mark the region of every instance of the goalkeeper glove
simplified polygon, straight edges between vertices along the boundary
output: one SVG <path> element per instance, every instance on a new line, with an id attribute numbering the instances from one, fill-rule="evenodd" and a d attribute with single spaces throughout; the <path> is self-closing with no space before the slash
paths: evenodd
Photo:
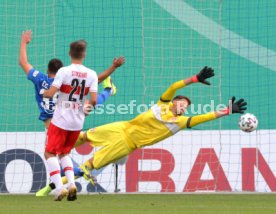
<path id="1" fill-rule="evenodd" d="M 247 106 L 247 102 L 245 102 L 243 98 L 242 98 L 235 102 L 236 97 L 235 99 L 234 95 L 231 100 L 231 102 L 225 111 L 226 114 L 238 113 L 243 114 L 246 109 L 247 109 L 246 104 Z"/>
<path id="2" fill-rule="evenodd" d="M 192 77 L 192 81 L 195 82 L 200 82 L 207 85 L 210 85 L 210 82 L 206 81 L 207 78 L 210 78 L 214 76 L 215 74 L 214 75 L 214 70 L 210 67 L 205 66 L 198 74 Z"/>

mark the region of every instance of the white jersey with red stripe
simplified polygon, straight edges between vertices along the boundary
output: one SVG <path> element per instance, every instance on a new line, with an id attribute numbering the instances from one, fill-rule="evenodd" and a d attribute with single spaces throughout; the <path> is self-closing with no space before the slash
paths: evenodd
<path id="1" fill-rule="evenodd" d="M 96 72 L 80 64 L 71 64 L 71 65 L 61 68 L 57 73 L 52 86 L 57 87 L 60 91 L 53 117 L 52 122 L 55 126 L 59 127 L 66 130 L 82 130 L 85 117 L 83 109 L 86 98 L 88 92 L 97 92 L 98 88 L 98 78 Z"/>

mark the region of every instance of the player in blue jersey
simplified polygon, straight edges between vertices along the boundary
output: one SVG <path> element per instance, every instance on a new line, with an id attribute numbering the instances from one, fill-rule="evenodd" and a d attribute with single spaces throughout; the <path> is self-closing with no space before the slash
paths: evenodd
<path id="1" fill-rule="evenodd" d="M 53 98 L 43 98 L 43 94 L 45 90 L 49 89 L 54 80 L 55 76 L 57 72 L 63 65 L 62 61 L 55 58 L 49 61 L 48 65 L 47 74 L 44 73 L 37 70 L 29 63 L 27 53 L 27 45 L 31 40 L 31 36 L 32 32 L 30 30 L 22 32 L 20 47 L 19 63 L 22 68 L 26 74 L 28 79 L 34 84 L 35 94 L 36 101 L 40 112 L 39 119 L 44 122 L 46 133 L 52 118 L 55 108 L 55 103 L 57 99 L 58 95 L 57 93 Z M 116 87 L 112 82 L 110 76 L 117 68 L 124 64 L 125 60 L 124 57 L 119 57 L 118 59 L 114 58 L 112 65 L 106 70 L 98 75 L 98 83 L 101 83 L 103 81 L 104 90 L 98 94 L 97 104 L 103 104 L 107 99 L 110 95 L 115 95 L 116 91 Z M 53 185 L 49 185 L 48 188 L 44 188 L 37 192 L 36 196 L 46 196 L 50 191 L 56 187 Z M 74 171 L 75 176 L 79 177 L 83 176 L 92 183 L 94 178 L 85 176 L 83 171 L 76 167 L 75 166 Z M 65 174 L 61 171 L 62 176 Z M 66 183 L 66 179 L 62 182 Z"/>
<path id="2" fill-rule="evenodd" d="M 49 61 L 48 65 L 47 74 L 44 73 L 37 70 L 28 62 L 27 51 L 27 44 L 31 41 L 31 37 L 32 31 L 24 31 L 21 38 L 20 49 L 19 63 L 22 68 L 26 74 L 28 79 L 33 82 L 35 89 L 35 93 L 36 101 L 38 105 L 40 112 L 39 120 L 43 121 L 46 129 L 48 129 L 55 107 L 55 102 L 57 98 L 58 94 L 57 94 L 52 98 L 43 98 L 44 89 L 45 90 L 49 89 L 52 83 L 57 72 L 63 65 L 62 61 L 55 58 Z M 104 90 L 98 96 L 97 104 L 101 104 L 105 102 L 108 97 L 116 93 L 116 88 L 112 82 L 109 76 L 119 67 L 125 62 L 124 57 L 119 57 L 118 59 L 114 58 L 112 65 L 106 70 L 98 75 L 98 81 L 100 84 L 103 80 Z"/>

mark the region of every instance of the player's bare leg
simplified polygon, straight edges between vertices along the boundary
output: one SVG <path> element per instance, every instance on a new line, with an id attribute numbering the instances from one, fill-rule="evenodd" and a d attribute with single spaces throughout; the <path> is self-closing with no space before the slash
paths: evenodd
<path id="1" fill-rule="evenodd" d="M 46 129 L 48 129 L 51 122 L 51 118 L 48 118 L 48 119 L 44 121 L 45 130 Z"/>
<path id="2" fill-rule="evenodd" d="M 48 194 L 52 191 L 55 187 L 54 183 L 52 183 L 48 185 L 43 188 L 37 192 L 36 191 L 36 196 L 39 197 L 48 196 Z M 45 131 L 45 144 L 46 146 L 47 135 L 48 129 L 51 122 L 51 118 L 49 118 L 44 121 Z M 53 187 L 54 185 L 54 188 Z"/>

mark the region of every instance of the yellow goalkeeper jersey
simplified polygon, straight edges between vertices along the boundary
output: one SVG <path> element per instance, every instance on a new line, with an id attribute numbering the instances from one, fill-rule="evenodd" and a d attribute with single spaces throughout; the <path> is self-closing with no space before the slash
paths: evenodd
<path id="1" fill-rule="evenodd" d="M 138 148 L 151 145 L 156 143 L 168 137 L 173 135 L 178 132 L 178 131 L 187 127 L 187 123 L 190 117 L 186 116 L 176 116 L 171 112 L 172 102 L 170 102 L 176 90 L 185 86 L 183 79 L 171 85 L 171 86 L 161 97 L 157 104 L 153 106 L 150 110 L 137 116 L 137 117 L 132 120 L 125 123 L 126 127 L 126 131 L 125 132 L 126 138 Z M 192 116 L 189 122 L 189 127 L 191 127 L 207 121 L 215 119 L 216 117 L 214 112 L 195 116 Z"/>

